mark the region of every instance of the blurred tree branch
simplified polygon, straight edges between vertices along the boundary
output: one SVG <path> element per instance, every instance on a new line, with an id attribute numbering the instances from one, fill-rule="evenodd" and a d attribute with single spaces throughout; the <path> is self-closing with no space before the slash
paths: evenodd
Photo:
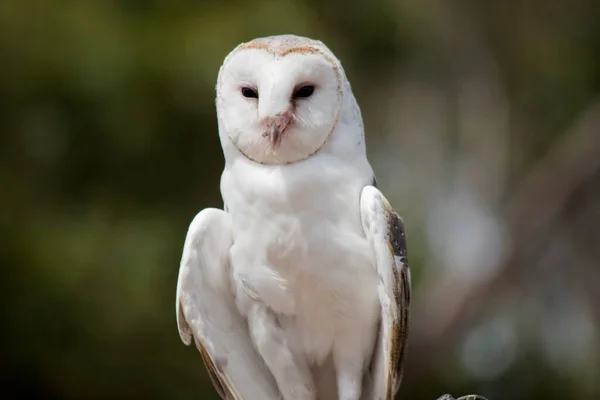
<path id="1" fill-rule="evenodd" d="M 434 270 L 434 274 L 445 274 L 434 279 L 424 278 L 424 286 L 420 292 L 422 298 L 414 304 L 424 304 L 420 308 L 428 312 L 427 317 L 416 317 L 411 334 L 409 356 L 414 355 L 408 378 L 414 379 L 429 371 L 433 366 L 426 362 L 437 359 L 434 354 L 447 354 L 462 333 L 478 320 L 502 292 L 512 288 L 515 282 L 519 280 L 519 265 L 530 244 L 563 210 L 570 196 L 600 170 L 600 100 L 596 100 L 579 116 L 569 130 L 560 136 L 549 152 L 538 163 L 515 191 L 514 195 L 505 208 L 504 217 L 511 240 L 512 249 L 505 259 L 500 262 L 496 274 L 486 281 L 477 284 L 470 282 L 459 281 L 445 269 Z M 597 296 L 594 290 L 587 290 L 591 295 Z M 423 314 L 417 311 L 415 315 Z"/>

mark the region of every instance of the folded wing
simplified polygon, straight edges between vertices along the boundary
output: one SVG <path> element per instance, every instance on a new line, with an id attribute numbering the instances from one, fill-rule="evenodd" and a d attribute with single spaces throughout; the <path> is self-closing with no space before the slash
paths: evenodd
<path id="1" fill-rule="evenodd" d="M 401 382 L 406 351 L 409 323 L 409 310 L 411 293 L 410 274 L 408 266 L 404 223 L 380 191 L 372 186 L 366 186 L 361 193 L 360 208 L 363 228 L 374 252 L 377 270 L 380 280 L 378 291 L 381 308 L 381 320 L 368 380 L 361 400 L 393 400 Z"/>
<path id="2" fill-rule="evenodd" d="M 249 335 L 246 321 L 236 308 L 230 278 L 229 250 L 232 244 L 231 219 L 229 214 L 221 210 L 208 208 L 202 211 L 195 217 L 189 228 L 184 246 L 177 285 L 176 302 L 177 322 L 181 339 L 186 345 L 190 345 L 193 338 L 215 387 L 221 398 L 225 400 L 247 400 L 252 399 L 279 400 L 279 395 L 276 384 L 252 344 Z"/>

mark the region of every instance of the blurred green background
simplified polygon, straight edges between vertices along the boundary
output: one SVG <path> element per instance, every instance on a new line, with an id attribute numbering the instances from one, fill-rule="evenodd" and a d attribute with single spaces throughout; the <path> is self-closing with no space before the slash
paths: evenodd
<path id="1" fill-rule="evenodd" d="M 1 398 L 88 399 L 216 399 L 196 349 L 183 346 L 176 329 L 174 299 L 179 259 L 188 223 L 201 208 L 220 205 L 219 180 L 223 162 L 216 126 L 214 90 L 218 69 L 225 55 L 239 43 L 260 36 L 291 33 L 322 39 L 341 59 L 364 114 L 370 158 L 383 191 L 406 220 L 415 293 L 408 363 L 398 398 L 432 400 L 449 391 L 455 396 L 476 392 L 491 399 L 600 399 L 600 3 L 595 0 L 530 0 L 519 2 L 415 0 L 331 1 L 307 0 L 256 1 L 128 0 L 3 0 L 0 4 L 0 232 L 2 236 L 0 322 L 3 336 L 0 354 Z"/>

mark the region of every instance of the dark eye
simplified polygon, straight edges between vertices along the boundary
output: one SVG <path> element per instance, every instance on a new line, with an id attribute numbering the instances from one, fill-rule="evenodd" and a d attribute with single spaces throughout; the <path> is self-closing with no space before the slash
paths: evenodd
<path id="1" fill-rule="evenodd" d="M 258 93 L 256 90 L 249 87 L 243 87 L 241 90 L 243 96 L 247 98 L 258 98 Z"/>
<path id="2" fill-rule="evenodd" d="M 313 94 L 314 90 L 314 86 L 310 85 L 306 85 L 299 88 L 294 94 L 294 98 L 305 98 L 309 97 Z"/>

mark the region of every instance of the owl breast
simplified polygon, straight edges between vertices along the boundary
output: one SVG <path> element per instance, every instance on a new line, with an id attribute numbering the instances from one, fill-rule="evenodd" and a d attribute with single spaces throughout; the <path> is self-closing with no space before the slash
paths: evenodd
<path id="1" fill-rule="evenodd" d="M 377 278 L 372 253 L 361 226 L 359 208 L 360 191 L 369 181 L 351 166 L 326 160 L 327 169 L 318 161 L 303 164 L 301 168 L 271 168 L 253 165 L 239 165 L 224 173 L 222 185 L 223 196 L 233 219 L 234 239 L 231 256 L 234 285 L 237 289 L 238 307 L 243 314 L 253 301 L 261 301 L 279 315 L 279 319 L 297 350 L 316 362 L 322 362 L 330 352 L 336 338 L 351 328 L 373 326 L 378 319 Z"/>

